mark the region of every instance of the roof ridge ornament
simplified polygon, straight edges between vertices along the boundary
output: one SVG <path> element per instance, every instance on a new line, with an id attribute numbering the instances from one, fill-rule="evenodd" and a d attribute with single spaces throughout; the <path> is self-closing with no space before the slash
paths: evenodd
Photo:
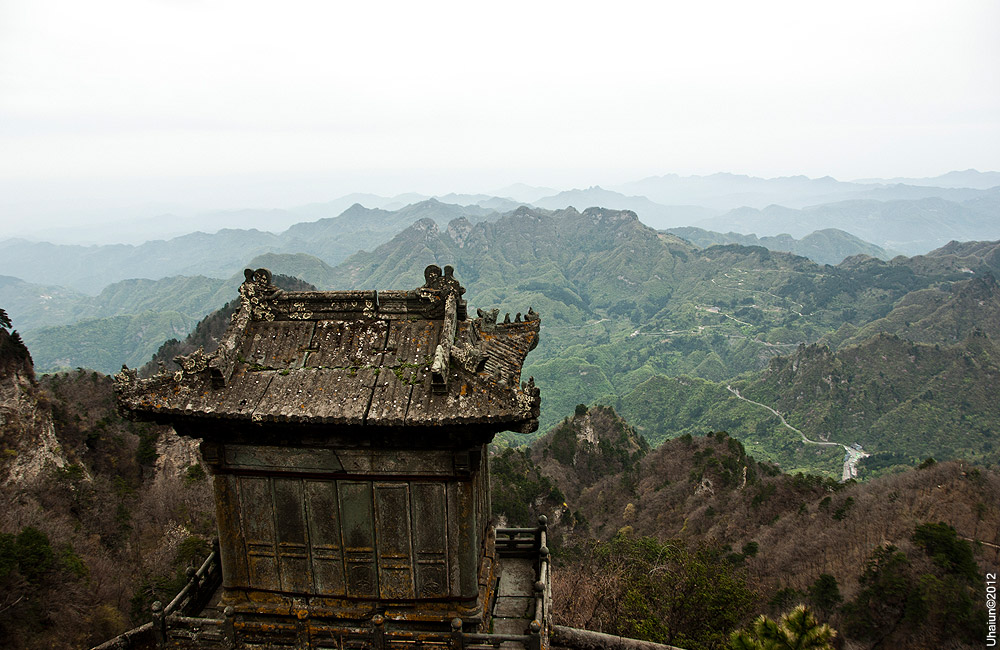
<path id="1" fill-rule="evenodd" d="M 265 268 L 253 269 L 244 269 L 245 280 L 239 289 L 243 307 L 249 311 L 252 321 L 275 320 L 275 306 L 270 299 L 281 290 L 272 284 L 272 276 L 270 271 Z"/>
<path id="2" fill-rule="evenodd" d="M 482 309 L 477 309 L 477 315 L 481 322 L 480 327 L 483 332 L 492 332 L 496 330 L 496 321 L 499 314 L 499 308 L 494 308 L 484 312 Z"/>
<path id="3" fill-rule="evenodd" d="M 424 271 L 425 284 L 420 289 L 427 289 L 439 291 L 447 293 L 455 293 L 459 297 L 465 293 L 465 289 L 454 276 L 454 267 L 450 265 L 446 265 L 443 270 L 437 264 L 431 264 L 426 267 Z"/>
<path id="4" fill-rule="evenodd" d="M 445 307 L 439 343 L 436 347 L 432 367 L 432 389 L 439 394 L 447 392 L 447 384 L 451 353 L 455 340 L 457 321 L 457 297 L 456 292 L 449 292 L 445 300 Z"/>
<path id="5" fill-rule="evenodd" d="M 175 356 L 173 360 L 181 369 L 174 375 L 179 382 L 183 377 L 201 374 L 207 370 L 210 362 L 214 355 L 210 353 L 206 353 L 203 347 L 199 346 L 196 350 L 187 355 L 181 355 Z"/>

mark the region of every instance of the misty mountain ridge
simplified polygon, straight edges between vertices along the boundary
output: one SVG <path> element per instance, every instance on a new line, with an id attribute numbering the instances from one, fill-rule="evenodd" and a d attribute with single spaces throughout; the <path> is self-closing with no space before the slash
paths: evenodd
<path id="1" fill-rule="evenodd" d="M 641 216 L 642 223 L 659 229 L 682 225 L 719 215 L 719 211 L 695 205 L 664 205 L 656 203 L 643 196 L 629 196 L 602 188 L 597 185 L 583 190 L 578 189 L 561 192 L 555 195 L 541 198 L 533 202 L 534 206 L 547 209 L 560 209 L 570 206 L 600 206 L 612 209 L 632 211 Z"/>
<path id="2" fill-rule="evenodd" d="M 552 195 L 560 191 L 549 187 L 533 186 L 522 183 L 515 183 L 497 190 L 492 193 L 495 196 L 508 197 L 515 201 L 532 204 L 535 200 Z"/>
<path id="3" fill-rule="evenodd" d="M 890 181 L 876 179 L 848 182 L 838 180 L 832 177 L 812 178 L 803 175 L 773 178 L 763 178 L 727 173 L 684 177 L 674 174 L 650 177 L 612 188 L 628 194 L 644 196 L 657 203 L 671 203 L 692 204 L 719 210 L 730 210 L 742 207 L 763 208 L 773 204 L 796 208 L 844 200 L 871 198 L 886 200 L 925 198 L 929 196 L 941 196 L 955 200 L 965 200 L 973 197 L 976 192 L 1000 186 L 1000 172 L 975 172 L 951 172 L 957 176 L 943 175 L 946 185 L 935 185 L 932 178 L 914 188 L 900 179 Z M 957 183 L 957 178 L 969 178 L 969 184 L 964 185 Z M 957 194 L 952 190 L 967 187 Z"/>
<path id="4" fill-rule="evenodd" d="M 715 274 L 730 270 L 722 260 L 732 257 L 734 264 L 764 269 L 785 258 L 775 256 L 766 260 L 752 248 L 707 247 L 706 268 L 699 272 L 688 256 L 699 249 L 677 239 L 671 243 L 636 219 L 635 214 L 600 209 L 551 211 L 523 208 L 493 223 L 454 219 L 443 230 L 434 219 L 423 219 L 371 253 L 357 253 L 349 263 L 335 269 L 314 255 L 269 253 L 240 261 L 238 268 L 266 266 L 274 271 L 297 276 L 323 288 L 347 288 L 368 276 L 365 282 L 374 287 L 419 285 L 423 268 L 430 258 L 444 264 L 458 261 L 463 277 L 478 253 L 492 259 L 501 254 L 505 265 L 517 260 L 509 278 L 526 276 L 503 292 L 504 279 L 491 273 L 489 283 L 468 284 L 487 291 L 480 304 L 489 307 L 491 302 L 509 305 L 512 312 L 525 309 L 504 296 L 522 287 L 538 297 L 535 306 L 551 305 L 550 313 L 576 323 L 602 318 L 600 310 L 614 307 L 617 314 L 633 312 L 632 319 L 638 323 L 645 313 L 651 316 L 664 298 L 644 298 L 646 290 L 658 296 L 665 287 L 689 301 L 701 295 L 702 306 L 720 299 L 712 294 L 723 286 L 704 286 L 704 273 Z M 76 295 L 59 297 L 48 287 L 12 281 L 0 287 L 0 295 L 18 319 L 23 313 L 28 333 L 40 326 L 54 313 L 62 323 L 93 317 L 106 318 L 145 310 L 183 312 L 189 323 L 230 300 L 242 278 L 241 270 L 224 279 L 177 277 L 159 282 L 131 281 L 110 286 L 95 300 Z M 932 255 L 904 260 L 903 266 L 924 269 L 919 272 L 933 277 L 951 274 L 957 279 L 982 266 L 971 250 L 961 255 Z M 587 262 L 594 267 L 582 282 L 568 282 L 562 275 L 575 258 L 591 257 L 610 246 L 618 248 L 611 259 Z M 788 308 L 761 304 L 740 308 L 741 313 L 759 315 L 762 326 L 775 320 L 767 313 L 783 314 Z M 864 274 L 883 271 L 854 259 L 844 270 Z M 818 267 L 788 258 L 794 273 L 818 274 Z M 316 241 L 324 241 L 323 228 L 337 220 L 324 220 L 302 226 L 318 233 Z M 618 285 L 643 287 L 631 301 L 623 296 Z M 655 264 L 645 278 L 632 267 L 650 263 L 667 265 L 657 272 Z M 868 248 L 843 251 L 854 256 L 878 252 Z M 619 303 L 595 299 L 595 287 Z M 370 268 L 363 260 L 374 260 L 378 267 L 391 260 L 390 268 Z M 670 315 L 677 323 L 689 321 L 689 315 Z M 47 369 L 48 354 L 39 354 L 39 362 Z M 841 321 L 835 319 L 823 327 L 839 327 Z M 111 369 L 118 365 L 111 360 L 100 368 Z M 672 277 L 675 269 L 685 269 L 682 276 Z M 734 325 L 748 316 L 735 315 Z M 678 256 L 690 260 L 678 266 Z M 354 210 L 369 212 L 358 205 Z M 656 290 L 655 283 L 666 283 Z"/>
<path id="5" fill-rule="evenodd" d="M 684 177 L 674 174 L 650 177 L 621 185 L 617 189 L 628 193 L 641 195 L 660 203 L 668 202 L 701 205 L 718 210 L 727 210 L 743 206 L 754 207 L 763 207 L 774 203 L 792 205 L 813 201 L 814 197 L 835 195 L 865 189 L 863 185 L 839 181 L 829 176 L 815 179 L 804 176 L 781 177 L 768 179 L 729 173 L 717 173 L 705 176 L 690 176 Z"/>
<path id="6" fill-rule="evenodd" d="M 675 227 L 665 231 L 676 235 L 701 248 L 722 244 L 740 244 L 746 246 L 762 246 L 770 250 L 787 252 L 806 257 L 820 264 L 837 265 L 847 258 L 857 255 L 865 255 L 885 260 L 889 259 L 897 254 L 865 241 L 839 229 L 831 228 L 816 231 L 798 240 L 785 233 L 774 236 L 758 237 L 754 234 L 742 234 L 733 232 L 719 233 L 692 227 Z"/>
<path id="7" fill-rule="evenodd" d="M 40 284 L 58 285 L 93 294 L 112 282 L 135 277 L 155 279 L 175 275 L 202 275 L 225 278 L 238 270 L 248 257 L 268 252 L 309 253 L 333 265 L 360 249 L 370 250 L 418 219 L 429 216 L 443 226 L 460 215 L 474 221 L 497 218 L 501 213 L 491 208 L 444 203 L 432 198 L 394 210 L 364 207 L 356 202 L 337 216 L 294 224 L 280 234 L 250 229 L 224 229 L 212 234 L 192 233 L 169 240 L 150 241 L 140 245 L 73 246 L 15 240 L 0 241 L 0 273 Z M 774 236 L 787 233 L 798 239 L 834 224 L 858 238 L 888 249 L 896 249 L 909 254 L 923 253 L 948 241 L 992 238 L 1000 235 L 992 217 L 1000 203 L 1000 192 L 986 193 L 961 205 L 933 198 L 915 202 L 844 202 L 799 210 L 773 205 L 761 211 L 746 207 L 705 219 L 713 211 L 690 205 L 659 206 L 641 197 L 631 197 L 596 187 L 541 199 L 543 206 L 565 207 L 566 202 L 633 210 L 649 224 L 659 218 L 673 223 L 694 220 L 704 229 Z M 913 232 L 920 237 L 903 243 L 892 240 L 900 232 Z M 918 220 L 915 229 L 909 227 L 911 218 Z M 882 220 L 890 224 L 880 228 Z"/>
<path id="8" fill-rule="evenodd" d="M 278 235 L 257 230 L 224 229 L 212 234 L 196 232 L 169 240 L 148 241 L 138 246 L 119 244 L 95 246 L 59 245 L 15 239 L 0 241 L 0 274 L 15 276 L 33 283 L 62 285 L 86 293 L 95 294 L 110 283 L 131 278 L 155 279 L 176 275 L 202 275 L 224 279 L 240 271 L 248 259 L 260 254 L 278 252 L 318 254 L 326 263 L 336 264 L 358 250 L 372 248 L 389 239 L 403 228 L 422 218 L 436 219 L 445 224 L 458 216 L 466 216 L 475 221 L 499 215 L 493 211 L 475 206 L 456 206 L 428 199 L 395 211 L 369 209 L 355 203 L 339 216 L 297 224 Z"/>
<path id="9" fill-rule="evenodd" d="M 830 203 L 798 209 L 775 205 L 760 209 L 745 207 L 700 222 L 695 226 L 716 231 L 734 231 L 745 234 L 755 233 L 761 236 L 775 236 L 786 233 L 798 239 L 832 224 L 856 237 L 889 250 L 896 250 L 909 255 L 918 255 L 954 240 L 997 239 L 1000 235 L 1000 220 L 996 216 L 1000 210 L 1000 193 L 986 190 L 974 199 L 960 203 L 934 197 L 915 200 L 876 201 L 870 200 L 853 200 Z"/>
<path id="10" fill-rule="evenodd" d="M 760 209 L 772 204 L 798 208 L 851 199 L 897 200 L 925 198 L 935 196 L 956 201 L 970 200 L 978 191 L 1000 186 L 1000 173 L 967 170 L 924 179 L 865 179 L 861 181 L 843 182 L 828 176 L 814 179 L 804 176 L 763 178 L 727 173 L 719 173 L 706 176 L 681 176 L 674 174 L 651 177 L 610 187 L 610 191 L 623 195 L 606 200 L 573 200 L 570 204 L 581 206 L 596 205 L 635 210 L 641 218 L 658 227 L 692 225 L 695 214 L 679 209 L 686 206 L 716 213 L 746 206 Z M 106 221 L 108 214 L 123 215 L 129 213 L 122 207 L 87 215 L 88 225 L 53 227 L 31 233 L 29 223 L 21 223 L 21 238 L 69 243 L 120 243 L 139 244 L 145 241 L 172 237 L 195 230 L 214 232 L 224 228 L 254 229 L 278 234 L 296 223 L 334 217 L 355 203 L 368 207 L 393 211 L 433 197 L 443 202 L 482 207 L 504 213 L 523 204 L 541 206 L 563 191 L 517 183 L 485 194 L 453 193 L 434 196 L 413 192 L 389 196 L 367 193 L 351 193 L 332 200 L 289 207 L 245 207 L 234 209 L 204 211 L 175 203 L 137 205 L 131 211 L 137 218 Z M 686 218 L 684 222 L 657 222 L 657 214 L 667 208 L 670 219 Z M 647 198 L 652 212 L 647 216 L 635 200 Z M 631 205 L 620 202 L 624 195 L 633 197 Z M 576 189 L 565 192 L 578 193 L 588 190 Z"/>
<path id="11" fill-rule="evenodd" d="M 877 184 L 899 184 L 936 187 L 943 188 L 959 188 L 988 189 L 1000 186 L 1000 172 L 993 171 L 981 172 L 972 168 L 960 171 L 951 171 L 935 177 L 911 178 L 900 177 L 888 179 L 857 179 L 856 183 Z"/>

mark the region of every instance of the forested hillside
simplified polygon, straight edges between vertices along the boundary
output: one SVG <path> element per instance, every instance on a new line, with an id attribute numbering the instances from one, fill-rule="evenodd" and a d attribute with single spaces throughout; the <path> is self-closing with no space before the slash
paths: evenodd
<path id="1" fill-rule="evenodd" d="M 724 433 L 684 435 L 651 447 L 636 428 L 610 408 L 575 405 L 570 414 L 526 449 L 498 446 L 491 454 L 495 513 L 502 524 L 527 525 L 542 513 L 552 521 L 551 545 L 556 559 L 555 598 L 559 622 L 698 648 L 717 648 L 760 612 L 776 616 L 803 601 L 853 642 L 924 648 L 948 642 L 975 648 L 984 616 L 980 600 L 983 567 L 996 566 L 1000 524 L 1000 480 L 995 471 L 966 464 L 928 462 L 899 474 L 846 485 L 821 476 L 783 473 L 774 464 L 757 461 L 740 441 Z M 146 619 L 152 599 L 165 599 L 183 583 L 183 569 L 206 554 L 214 530 L 208 486 L 194 446 L 165 428 L 123 421 L 116 414 L 108 376 L 82 370 L 35 379 L 21 360 L 16 394 L 3 394 L 5 431 L 18 430 L 4 439 L 5 481 L 0 490 L 12 505 L 0 523 L 0 546 L 7 607 L 0 614 L 0 634 L 15 648 L 75 648 L 98 642 Z M 211 346 L 228 317 L 222 312 L 204 322 L 189 340 L 163 347 L 161 359 L 197 345 Z M 904 625 L 898 622 L 908 603 L 920 604 Z M 707 390 L 726 390 L 707 381 L 683 379 L 671 381 L 699 383 Z M 901 585 L 911 596 L 904 603 L 890 585 Z M 786 359 L 780 359 L 771 374 L 784 377 Z M 681 411 L 676 418 L 700 419 L 697 413 Z"/>
<path id="2" fill-rule="evenodd" d="M 147 619 L 152 600 L 170 597 L 185 581 L 184 569 L 206 555 L 216 528 L 208 487 L 194 444 L 181 442 L 169 428 L 125 421 L 118 416 L 109 376 L 82 370 L 36 378 L 27 352 L 8 330 L 11 324 L 0 310 L 0 462 L 0 494 L 5 505 L 0 522 L 0 637 L 5 648 L 72 649 L 91 647 Z"/>
<path id="3" fill-rule="evenodd" d="M 531 308 L 542 316 L 542 337 L 525 370 L 544 391 L 540 428 L 549 428 L 579 403 L 615 405 L 654 443 L 683 434 L 724 428 L 759 456 L 790 470 L 804 469 L 840 476 L 842 445 L 861 444 L 871 456 L 860 467 L 872 473 L 915 464 L 930 454 L 942 459 L 963 457 L 985 463 L 997 463 L 997 411 L 984 393 L 997 371 L 994 361 L 1000 300 L 994 274 L 1000 271 L 998 244 L 986 242 L 953 243 L 922 256 L 884 260 L 858 254 L 833 267 L 758 246 L 727 244 L 699 248 L 677 236 L 650 229 L 631 212 L 600 209 L 550 211 L 523 207 L 500 218 L 473 223 L 462 216 L 444 227 L 432 219 L 421 219 L 371 252 L 358 252 L 335 268 L 310 255 L 268 253 L 249 262 L 302 277 L 328 288 L 412 288 L 422 284 L 422 271 L 428 263 L 453 264 L 472 308 L 497 308 L 514 316 Z M 50 329 L 28 331 L 25 339 L 41 369 L 91 366 L 110 373 L 124 363 L 141 367 L 165 341 L 181 341 L 211 303 L 222 305 L 235 297 L 238 275 L 224 281 L 190 278 L 122 282 L 105 289 L 98 297 L 54 296 L 36 309 L 99 310 L 107 316 Z M 429 209 L 442 218 L 455 210 L 442 203 L 426 202 L 417 209 L 380 213 L 382 221 L 399 225 Z M 340 217 L 291 230 L 316 233 L 319 242 L 338 233 Z M 155 311 L 128 312 L 129 304 Z M 171 303 L 185 312 L 165 310 Z"/>
<path id="4" fill-rule="evenodd" d="M 923 256 L 885 261 L 861 254 L 834 266 L 820 266 L 802 257 L 734 243 L 700 249 L 678 237 L 646 228 L 632 213 L 597 209 L 552 211 L 522 208 L 495 221 L 476 223 L 457 218 L 444 229 L 430 219 L 419 221 L 370 253 L 360 252 L 335 269 L 309 255 L 266 254 L 249 263 L 300 276 L 327 288 L 412 288 L 422 284 L 422 270 L 428 263 L 453 264 L 472 308 L 498 308 L 513 315 L 532 308 L 542 316 L 542 337 L 525 370 L 543 388 L 542 430 L 552 426 L 579 403 L 616 405 L 653 444 L 683 434 L 725 429 L 755 454 L 790 470 L 803 469 L 841 476 L 843 448 L 802 442 L 860 443 L 872 457 L 861 464 L 862 471 L 879 472 L 898 465 L 911 466 L 927 456 L 997 462 L 997 412 L 983 393 L 996 371 L 993 354 L 1000 304 L 994 273 L 999 270 L 996 243 L 954 243 Z M 110 310 L 128 303 L 162 309 L 172 302 L 195 313 L 164 312 L 128 313 L 32 333 L 25 337 L 41 367 L 91 366 L 110 372 L 124 363 L 140 367 L 163 345 L 160 361 L 169 364 L 206 305 L 234 299 L 238 276 L 225 281 L 191 278 L 126 282 L 107 288 L 97 299 Z M 200 333 L 199 345 L 219 335 L 226 319 L 212 316 L 212 334 Z M 786 426 L 768 407 L 786 416 Z M 902 361 L 919 358 L 912 368 Z"/>
<path id="5" fill-rule="evenodd" d="M 423 262 L 453 263 L 473 306 L 525 312 L 529 306 L 542 315 L 542 341 L 524 369 L 543 388 L 542 429 L 549 427 L 579 402 L 615 404 L 652 441 L 720 428 L 743 440 L 754 453 L 789 469 L 808 469 L 840 477 L 843 448 L 805 444 L 799 429 L 812 440 L 859 444 L 874 454 L 894 454 L 893 464 L 912 465 L 928 455 L 944 458 L 968 457 L 991 463 L 998 461 L 996 442 L 988 432 L 1000 426 L 994 407 L 967 386 L 988 386 L 994 376 L 992 325 L 978 330 L 975 324 L 990 322 L 997 303 L 993 246 L 951 246 L 923 257 L 883 260 L 859 255 L 835 267 L 819 266 L 802 257 L 734 244 L 699 249 L 677 238 L 645 228 L 631 213 L 600 210 L 547 212 L 523 208 L 492 223 L 452 222 L 446 230 L 429 221 L 420 222 L 371 253 L 359 253 L 336 269 L 351 287 L 418 286 Z M 797 359 L 816 356 L 806 345 L 821 341 L 829 345 L 831 371 L 800 372 Z M 789 428 L 767 409 L 739 399 L 727 385 L 788 416 Z M 922 360 L 914 370 L 901 363 L 915 354 Z M 794 368 L 795 382 L 780 373 L 782 367 Z M 925 345 L 911 345 L 907 335 Z"/>
<path id="6" fill-rule="evenodd" d="M 557 565 L 555 601 L 562 621 L 694 648 L 717 647 L 729 630 L 764 612 L 774 617 L 802 602 L 835 627 L 849 645 L 920 648 L 978 647 L 985 633 L 985 610 L 979 601 L 984 575 L 1000 558 L 1000 474 L 961 463 L 925 463 L 904 473 L 867 482 L 842 484 L 814 475 L 782 473 L 773 465 L 756 461 L 737 440 L 722 432 L 699 436 L 686 435 L 650 450 L 632 428 L 609 409 L 582 407 L 525 451 L 501 450 L 493 458 L 494 509 L 515 524 L 524 524 L 543 513 L 553 522 Z"/>
<path id="7" fill-rule="evenodd" d="M 872 455 L 861 466 L 881 470 L 893 465 L 914 466 L 929 455 L 938 458 L 964 458 L 992 466 L 1000 462 L 1000 445 L 996 434 L 1000 413 L 992 393 L 1000 376 L 996 341 L 976 332 L 960 344 L 945 347 L 914 343 L 893 335 L 879 335 L 836 352 L 823 345 L 804 346 L 791 355 L 773 359 L 768 370 L 750 379 L 718 383 L 687 377 L 653 377 L 619 400 L 621 412 L 653 442 L 708 430 L 726 430 L 743 441 L 757 456 L 777 462 L 788 471 L 809 470 L 838 476 L 843 449 L 802 443 L 797 428 L 813 440 L 863 445 Z M 790 426 L 785 426 L 765 405 L 782 413 Z M 757 404 L 741 399 L 730 387 Z"/>

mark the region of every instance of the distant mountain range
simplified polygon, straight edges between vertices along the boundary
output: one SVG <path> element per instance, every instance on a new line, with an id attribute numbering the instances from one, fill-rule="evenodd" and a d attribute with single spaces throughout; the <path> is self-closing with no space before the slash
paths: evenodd
<path id="1" fill-rule="evenodd" d="M 78 231 L 76 235 L 89 242 L 100 237 L 133 240 L 147 229 L 151 240 L 136 244 L 77 245 L 11 239 L 0 241 L 0 273 L 42 285 L 58 285 L 93 295 L 115 281 L 139 277 L 153 279 L 177 275 L 231 276 L 248 258 L 265 253 L 309 253 L 334 266 L 359 249 L 370 250 L 421 218 L 432 218 L 441 226 L 462 215 L 471 221 L 492 220 L 523 205 L 555 210 L 595 206 L 635 212 L 642 222 L 655 228 L 693 227 L 765 238 L 786 235 L 799 239 L 834 227 L 891 253 L 921 254 L 949 242 L 1000 238 L 1000 173 L 968 170 L 930 179 L 903 179 L 844 182 L 828 177 L 813 179 L 803 176 L 765 179 L 731 174 L 683 177 L 675 175 L 652 177 L 611 188 L 594 187 L 562 191 L 516 184 L 496 191 L 500 194 L 451 194 L 434 197 L 413 193 L 387 197 L 370 194 L 350 194 L 331 201 L 281 209 L 240 209 L 183 217 L 161 215 L 155 218 L 101 226 L 103 233 Z M 823 263 L 836 263 L 840 248 L 817 250 L 800 248 Z M 771 242 L 780 250 L 791 249 L 790 242 Z M 155 238 L 185 232 L 168 240 Z M 62 241 L 72 233 L 62 232 Z"/>
<path id="2" fill-rule="evenodd" d="M 958 188 L 989 189 L 1000 185 L 1000 172 L 993 171 L 987 172 L 980 172 L 974 169 L 969 169 L 961 171 L 952 171 L 936 177 L 910 178 L 899 177 L 890 179 L 865 179 L 857 180 L 856 183 L 877 184 L 900 184 L 947 188 Z"/>
<path id="3" fill-rule="evenodd" d="M 1000 244 L 1000 234 L 1000 189 L 938 188 L 940 196 L 896 200 L 846 200 L 808 207 L 745 207 L 708 217 L 719 233 L 691 226 L 658 231 L 629 210 L 521 207 L 500 213 L 485 195 L 454 195 L 465 206 L 429 198 L 394 209 L 351 205 L 338 216 L 297 223 L 278 234 L 256 230 L 227 230 L 129 246 L 65 246 L 9 240 L 0 245 L 0 302 L 20 330 L 40 370 L 81 366 L 112 372 L 124 362 L 141 366 L 166 339 L 181 339 L 201 318 L 234 298 L 244 267 L 264 266 L 325 288 L 412 288 L 421 285 L 427 263 L 453 264 L 473 307 L 498 308 L 512 315 L 533 308 L 542 315 L 542 339 L 525 369 L 543 389 L 542 428 L 551 425 L 581 402 L 614 404 L 656 441 L 705 426 L 727 429 L 761 457 L 780 462 L 783 467 L 836 472 L 837 447 L 809 448 L 765 410 L 738 399 L 726 386 L 786 413 L 792 426 L 842 442 L 860 441 L 878 453 L 898 453 L 907 463 L 922 452 L 993 460 L 997 448 L 984 433 L 1000 426 L 986 399 L 959 399 L 966 385 L 992 385 L 1000 299 L 994 279 L 1000 272 Z M 705 188 L 728 181 L 733 189 L 809 194 L 838 188 L 834 179 L 742 179 L 702 177 Z M 595 187 L 554 198 L 551 206 L 570 200 L 624 201 L 640 210 L 669 209 L 645 196 Z M 775 368 L 799 367 L 806 358 L 831 372 L 775 386 L 766 379 Z M 845 396 L 823 387 L 836 376 L 861 378 L 886 390 Z M 856 184 L 849 191 L 909 192 L 926 186 Z M 923 433 L 892 441 L 881 432 L 885 427 L 906 427 Z M 811 396 L 809 410 L 799 412 L 789 387 Z M 882 355 L 894 361 L 875 368 L 850 369 Z M 894 362 L 914 354 L 927 363 L 912 369 Z M 851 411 L 854 424 L 839 428 L 832 414 Z M 629 403 L 653 410 L 638 413 Z M 673 426 L 670 413 L 684 415 Z"/>
<path id="4" fill-rule="evenodd" d="M 865 193 L 882 192 L 882 200 L 918 197 L 908 195 L 915 192 L 921 197 L 940 196 L 940 190 L 963 188 L 969 190 L 982 190 L 1000 186 L 1000 173 L 969 170 L 964 172 L 952 172 L 936 178 L 918 179 L 868 179 L 850 182 L 840 181 L 831 177 L 813 178 L 802 176 L 763 178 L 726 173 L 684 177 L 674 174 L 651 177 L 612 188 L 627 194 L 640 195 L 662 204 L 679 203 L 700 205 L 721 210 L 745 207 L 761 208 L 774 204 L 790 207 L 802 207 L 841 200 L 866 198 Z"/>
<path id="5" fill-rule="evenodd" d="M 0 241 L 0 273 L 40 284 L 57 284 L 85 293 L 95 294 L 111 283 L 133 278 L 157 279 L 175 275 L 202 275 L 225 278 L 239 272 L 250 258 L 265 253 L 309 253 L 320 257 L 329 264 L 336 264 L 358 250 L 374 248 L 417 220 L 428 218 L 444 224 L 458 217 L 466 217 L 474 221 L 497 218 L 499 214 L 494 211 L 476 206 L 459 206 L 429 199 L 393 211 L 370 209 L 356 203 L 338 216 L 297 224 L 279 234 L 255 230 L 225 229 L 213 234 L 198 232 L 168 240 L 151 241 L 137 246 L 120 244 L 96 246 L 59 245 L 21 240 Z"/>
<path id="6" fill-rule="evenodd" d="M 941 459 L 960 457 L 992 464 L 1000 459 L 992 431 L 1000 429 L 1000 414 L 989 391 L 1000 379 L 1000 284 L 1000 242 L 953 243 L 923 256 L 883 260 L 860 253 L 835 266 L 820 266 L 800 256 L 737 243 L 697 247 L 673 235 L 646 228 L 630 212 L 595 209 L 551 211 L 522 208 L 495 221 L 474 223 L 460 217 L 443 228 L 431 219 L 422 219 L 371 252 L 359 252 L 333 269 L 310 255 L 267 254 L 251 263 L 350 288 L 402 288 L 420 286 L 426 263 L 453 264 L 473 309 L 496 307 L 512 315 L 532 308 L 542 316 L 541 340 L 524 369 L 543 390 L 542 429 L 555 424 L 578 404 L 612 404 L 654 444 L 688 433 L 726 429 L 757 456 L 791 471 L 818 471 L 839 477 L 844 445 L 860 442 L 881 469 L 915 464 L 928 455 Z M 167 311 L 79 323 L 61 328 L 29 332 L 25 338 L 38 364 L 79 365 L 65 355 L 108 351 L 98 369 L 112 370 L 124 360 L 139 366 L 157 346 L 156 336 L 137 339 L 140 330 L 173 339 L 171 313 Z M 183 281 L 135 288 L 185 291 Z M 124 285 L 102 299 L 109 304 L 132 288 Z M 225 281 L 232 299 L 239 277 Z M 829 445 L 803 443 L 802 435 Z M 784 414 L 787 427 L 768 407 Z M 148 297 L 143 305 L 166 304 Z"/>
<path id="7" fill-rule="evenodd" d="M 683 177 L 672 175 L 650 178 L 618 186 L 582 188 L 561 191 L 552 188 L 515 184 L 487 193 L 430 195 L 413 192 L 390 196 L 367 193 L 353 193 L 328 201 L 283 208 L 244 208 L 195 213 L 180 206 L 160 206 L 156 213 L 148 206 L 136 207 L 137 218 L 112 222 L 94 222 L 40 231 L 29 239 L 73 244 L 127 243 L 137 245 L 149 240 L 174 238 L 195 231 L 213 233 L 223 229 L 253 229 L 277 234 L 298 223 L 335 217 L 356 203 L 369 208 L 392 211 L 433 198 L 440 202 L 484 208 L 503 213 L 524 205 L 557 209 L 572 205 L 578 208 L 595 205 L 635 211 L 645 223 L 659 228 L 690 225 L 697 221 L 740 207 L 764 208 L 770 205 L 801 207 L 845 200 L 909 200 L 937 197 L 959 202 L 975 198 L 978 191 L 1000 186 L 1000 173 L 969 170 L 927 179 L 867 179 L 862 181 L 842 182 L 831 178 L 811 179 L 803 176 L 769 179 L 729 174 Z"/>
<path id="8" fill-rule="evenodd" d="M 599 206 L 621 210 L 629 210 L 636 213 L 644 223 L 655 228 L 664 228 L 694 223 L 719 215 L 719 211 L 697 205 L 667 205 L 656 203 L 643 196 L 629 196 L 596 186 L 583 190 L 570 190 L 536 200 L 532 203 L 537 207 L 556 210 L 571 207 L 582 209 L 589 206 Z"/>
<path id="9" fill-rule="evenodd" d="M 752 234 L 747 235 L 731 232 L 723 234 L 692 227 L 667 228 L 666 232 L 677 235 L 701 248 L 722 244 L 740 244 L 746 246 L 762 246 L 770 250 L 788 252 L 807 257 L 817 263 L 835 265 L 847 258 L 857 255 L 866 255 L 883 259 L 888 259 L 896 254 L 862 240 L 841 230 L 832 228 L 816 231 L 798 240 L 786 234 L 768 237 L 758 237 Z"/>
<path id="10" fill-rule="evenodd" d="M 699 222 L 697 226 L 712 230 L 771 236 L 786 234 L 799 238 L 812 232 L 834 226 L 868 242 L 909 255 L 919 255 L 950 241 L 997 239 L 1000 235 L 1000 188 L 992 190 L 977 190 L 975 197 L 959 202 L 934 197 L 911 200 L 876 201 L 872 200 L 850 200 L 797 209 L 776 205 L 760 209 L 745 207 Z"/>

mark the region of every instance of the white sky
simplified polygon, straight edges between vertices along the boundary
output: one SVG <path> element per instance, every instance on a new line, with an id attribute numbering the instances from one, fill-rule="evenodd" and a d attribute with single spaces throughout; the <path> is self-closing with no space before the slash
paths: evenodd
<path id="1" fill-rule="evenodd" d="M 664 173 L 701 174 L 725 171 L 763 176 L 801 174 L 842 178 L 936 175 L 954 169 L 1000 170 L 1000 3 L 993 0 L 792 1 L 528 2 L 368 2 L 216 0 L 0 0 L 0 238 L 24 219 L 80 218 L 138 203 L 176 203 L 218 208 L 285 206 L 330 199 L 352 191 L 437 193 L 494 190 L 513 182 L 558 187 L 608 185 Z"/>

